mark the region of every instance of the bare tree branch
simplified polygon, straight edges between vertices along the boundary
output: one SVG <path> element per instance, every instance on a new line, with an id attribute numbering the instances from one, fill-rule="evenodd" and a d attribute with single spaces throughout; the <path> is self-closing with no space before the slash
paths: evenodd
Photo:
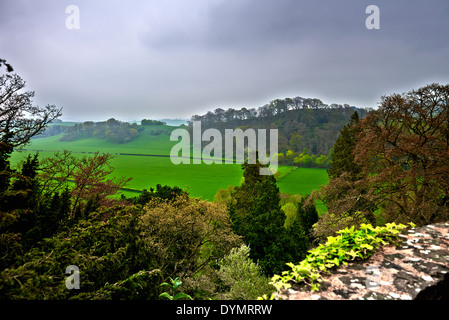
<path id="1" fill-rule="evenodd" d="M 34 96 L 34 91 L 20 92 L 25 86 L 25 82 L 16 74 L 5 74 L 0 77 L 0 142 L 7 143 L 13 147 L 17 147 L 28 143 L 32 137 L 44 131 L 47 125 L 62 115 L 62 109 L 58 109 L 52 105 L 48 105 L 42 108 L 32 104 L 32 99 Z"/>

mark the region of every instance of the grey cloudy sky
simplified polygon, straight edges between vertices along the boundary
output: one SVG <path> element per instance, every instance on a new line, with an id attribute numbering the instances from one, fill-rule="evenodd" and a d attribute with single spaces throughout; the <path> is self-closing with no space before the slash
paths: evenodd
<path id="1" fill-rule="evenodd" d="M 345 103 L 362 107 L 376 107 L 382 95 L 407 91 L 434 82 L 449 84 L 449 0 L 319 0 L 154 0 L 108 1 L 0 0 L 0 57 L 6 59 L 27 82 L 27 89 L 36 91 L 35 103 L 39 105 L 53 104 L 63 108 L 63 120 L 105 120 L 111 117 L 123 120 L 150 118 L 186 118 L 218 108 L 259 107 L 273 99 L 297 96 L 319 98 L 326 103 Z M 367 6 L 373 4 L 380 8 L 380 30 L 368 30 L 365 25 Z M 72 30 L 66 29 L 67 5 L 77 5 L 80 11 L 80 29 Z"/>

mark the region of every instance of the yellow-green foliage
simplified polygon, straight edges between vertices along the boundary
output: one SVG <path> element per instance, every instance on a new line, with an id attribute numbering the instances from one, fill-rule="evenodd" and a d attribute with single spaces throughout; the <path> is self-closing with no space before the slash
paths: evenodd
<path id="1" fill-rule="evenodd" d="M 384 226 L 373 227 L 371 224 L 362 224 L 358 230 L 353 227 L 344 229 L 337 232 L 337 236 L 327 238 L 327 242 L 311 250 L 305 259 L 298 264 L 290 263 L 287 264 L 292 270 L 282 272 L 282 275 L 273 275 L 271 283 L 279 291 L 290 287 L 289 281 L 298 283 L 303 282 L 310 286 L 313 292 L 318 290 L 322 279 L 322 273 L 327 272 L 331 269 L 338 266 L 342 263 L 346 265 L 348 261 L 354 260 L 359 258 L 365 259 L 372 255 L 379 246 L 395 242 L 400 231 L 408 226 L 401 224 L 389 223 Z M 413 227 L 415 225 L 409 224 Z"/>
<path id="2" fill-rule="evenodd" d="M 280 208 L 284 211 L 286 217 L 284 225 L 287 228 L 291 227 L 296 217 L 297 213 L 297 208 L 294 204 L 289 202 Z"/>
<path id="3" fill-rule="evenodd" d="M 251 260 L 250 256 L 250 248 L 244 244 L 239 247 L 233 248 L 227 256 L 220 260 L 218 264 L 220 268 L 217 274 L 225 287 L 228 288 L 225 292 L 218 295 L 218 299 L 223 300 L 250 300 L 255 299 L 261 294 L 268 291 L 274 291 L 274 287 L 269 284 L 269 277 L 265 276 L 258 264 Z"/>

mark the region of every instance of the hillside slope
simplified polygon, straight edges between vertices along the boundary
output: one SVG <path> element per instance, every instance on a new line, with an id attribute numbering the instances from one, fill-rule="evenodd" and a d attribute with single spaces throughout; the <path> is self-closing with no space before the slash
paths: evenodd
<path id="1" fill-rule="evenodd" d="M 182 187 L 187 190 L 191 195 L 212 201 L 217 191 L 231 185 L 236 186 L 240 184 L 243 172 L 239 164 L 216 164 L 208 165 L 204 164 L 190 165 L 186 164 L 174 165 L 169 158 L 171 149 L 177 142 L 170 141 L 170 136 L 166 133 L 156 135 L 152 134 L 152 130 L 161 130 L 169 132 L 177 127 L 165 126 L 146 126 L 138 137 L 125 144 L 117 144 L 104 139 L 90 138 L 71 141 L 60 141 L 62 134 L 33 140 L 22 152 L 14 152 L 11 158 L 13 166 L 28 155 L 39 151 L 40 159 L 50 157 L 57 151 L 69 150 L 76 156 L 82 157 L 87 154 L 97 152 L 114 154 L 111 164 L 114 168 L 113 175 L 118 177 L 123 176 L 133 178 L 126 187 L 130 189 L 140 190 L 154 188 L 157 184 Z M 282 193 L 297 194 L 307 194 L 327 182 L 327 175 L 325 170 L 319 169 L 312 169 L 298 168 L 294 170 L 290 170 L 279 180 L 278 185 Z M 128 196 L 134 196 L 136 193 L 124 192 Z"/>

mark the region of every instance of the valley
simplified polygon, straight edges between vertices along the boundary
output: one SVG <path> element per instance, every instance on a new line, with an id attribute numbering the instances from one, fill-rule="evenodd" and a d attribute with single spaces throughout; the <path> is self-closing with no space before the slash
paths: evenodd
<path id="1" fill-rule="evenodd" d="M 236 186 L 240 184 L 243 172 L 239 164 L 186 164 L 175 165 L 170 160 L 170 150 L 177 142 L 171 141 L 168 133 L 177 128 L 176 126 L 158 125 L 156 126 L 142 126 L 143 130 L 140 135 L 128 143 L 120 144 L 97 138 L 90 138 L 71 141 L 60 141 L 63 134 L 42 138 L 33 139 L 22 151 L 13 153 L 10 161 L 13 165 L 25 159 L 27 155 L 39 152 L 40 158 L 50 157 L 56 152 L 66 150 L 71 151 L 73 155 L 80 157 L 97 152 L 102 153 L 109 153 L 115 156 L 110 163 L 114 168 L 113 175 L 117 177 L 133 177 L 122 192 L 128 198 L 145 189 L 155 188 L 157 184 L 173 186 L 177 186 L 189 192 L 191 196 L 213 201 L 217 191 L 231 185 Z M 327 182 L 327 174 L 325 169 L 313 168 L 298 168 L 291 166 L 280 165 L 278 169 L 281 173 L 278 179 L 278 184 L 281 193 L 292 194 L 309 194 Z M 158 130 L 164 133 L 157 135 L 151 134 Z"/>

